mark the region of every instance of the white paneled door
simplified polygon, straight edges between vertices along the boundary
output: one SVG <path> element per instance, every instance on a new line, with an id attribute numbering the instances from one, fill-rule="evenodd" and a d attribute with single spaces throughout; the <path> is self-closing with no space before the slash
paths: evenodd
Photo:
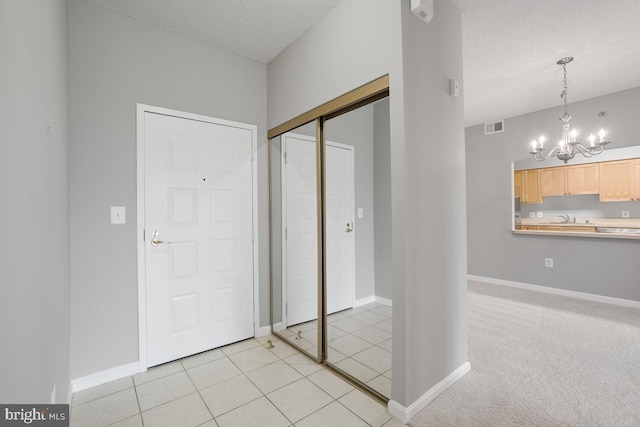
<path id="1" fill-rule="evenodd" d="M 147 367 L 156 365 L 254 336 L 253 309 L 254 293 L 253 228 L 253 198 L 252 133 L 250 129 L 144 112 L 144 202 L 146 301 Z"/>
<path id="2" fill-rule="evenodd" d="M 286 324 L 290 326 L 309 321 L 317 318 L 318 304 L 317 254 L 316 147 L 314 138 L 293 134 L 284 134 L 283 139 L 283 150 L 285 157 L 283 180 L 283 225 L 285 246 L 283 267 L 285 284 Z M 327 310 L 329 314 L 352 307 L 354 296 L 354 239 L 353 226 L 354 194 L 354 166 L 353 147 L 327 141 L 326 152 L 327 278 Z"/>

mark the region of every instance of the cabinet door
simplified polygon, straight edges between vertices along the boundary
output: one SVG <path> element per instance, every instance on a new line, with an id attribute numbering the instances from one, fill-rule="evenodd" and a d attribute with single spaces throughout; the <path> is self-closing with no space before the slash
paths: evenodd
<path id="1" fill-rule="evenodd" d="M 599 163 L 594 163 L 592 164 L 576 165 L 567 167 L 567 193 L 571 195 L 592 194 L 599 194 Z"/>
<path id="2" fill-rule="evenodd" d="M 523 171 L 523 184 L 521 198 L 521 203 L 528 204 L 542 204 L 542 197 L 540 189 L 540 178 L 539 169 L 532 169 Z"/>
<path id="3" fill-rule="evenodd" d="M 634 172 L 635 178 L 635 200 L 640 201 L 640 159 L 634 159 L 635 173 Z"/>
<path id="4" fill-rule="evenodd" d="M 521 198 L 522 190 L 522 171 L 514 171 L 514 198 Z"/>
<path id="5" fill-rule="evenodd" d="M 599 164 L 600 184 L 600 202 L 617 201 L 630 201 L 638 198 L 636 170 L 636 159 L 630 159 L 619 161 L 603 162 Z"/>
<path id="6" fill-rule="evenodd" d="M 541 169 L 541 183 L 542 191 L 541 189 L 542 196 L 559 196 L 567 194 L 566 183 L 566 167 L 555 167 L 553 168 L 549 168 Z"/>

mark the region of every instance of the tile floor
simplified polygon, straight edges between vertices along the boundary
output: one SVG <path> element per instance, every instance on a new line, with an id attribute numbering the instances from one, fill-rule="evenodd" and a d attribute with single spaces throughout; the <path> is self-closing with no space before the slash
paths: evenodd
<path id="1" fill-rule="evenodd" d="M 392 308 L 376 302 L 335 313 L 327 316 L 329 345 L 327 360 L 332 364 L 368 385 L 386 397 L 390 397 L 392 372 L 391 368 L 392 324 Z M 280 332 L 283 337 L 315 356 L 317 355 L 317 324 L 315 320 L 303 324 L 292 326 Z"/>
<path id="2" fill-rule="evenodd" d="M 70 427 L 147 427 L 282 426 L 345 426 L 398 426 L 403 425 L 388 415 L 385 407 L 354 388 L 346 382 L 274 336 L 247 340 L 152 368 L 145 372 L 73 394 Z M 267 339 L 272 339 L 275 348 L 267 349 Z"/>

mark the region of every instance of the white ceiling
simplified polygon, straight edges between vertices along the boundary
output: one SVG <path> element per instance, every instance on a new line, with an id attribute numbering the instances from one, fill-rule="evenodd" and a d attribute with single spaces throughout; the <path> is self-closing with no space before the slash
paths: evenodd
<path id="1" fill-rule="evenodd" d="M 467 126 L 491 121 L 561 105 L 562 69 L 555 61 L 566 56 L 574 56 L 575 60 L 568 67 L 569 102 L 576 101 L 640 86 L 640 0 L 452 0 L 462 11 L 464 75 L 465 122 Z M 210 44 L 225 50 L 267 64 L 291 43 L 332 9 L 341 0 L 85 0 L 119 13 Z"/>

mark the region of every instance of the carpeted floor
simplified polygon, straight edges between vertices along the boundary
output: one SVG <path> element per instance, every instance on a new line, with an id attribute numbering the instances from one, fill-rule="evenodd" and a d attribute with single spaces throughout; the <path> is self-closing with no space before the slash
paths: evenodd
<path id="1" fill-rule="evenodd" d="M 409 422 L 409 426 L 581 426 L 640 426 L 640 310 L 620 307 L 502 286 L 470 282 L 468 296 L 469 354 L 471 371 L 437 398 Z"/>

